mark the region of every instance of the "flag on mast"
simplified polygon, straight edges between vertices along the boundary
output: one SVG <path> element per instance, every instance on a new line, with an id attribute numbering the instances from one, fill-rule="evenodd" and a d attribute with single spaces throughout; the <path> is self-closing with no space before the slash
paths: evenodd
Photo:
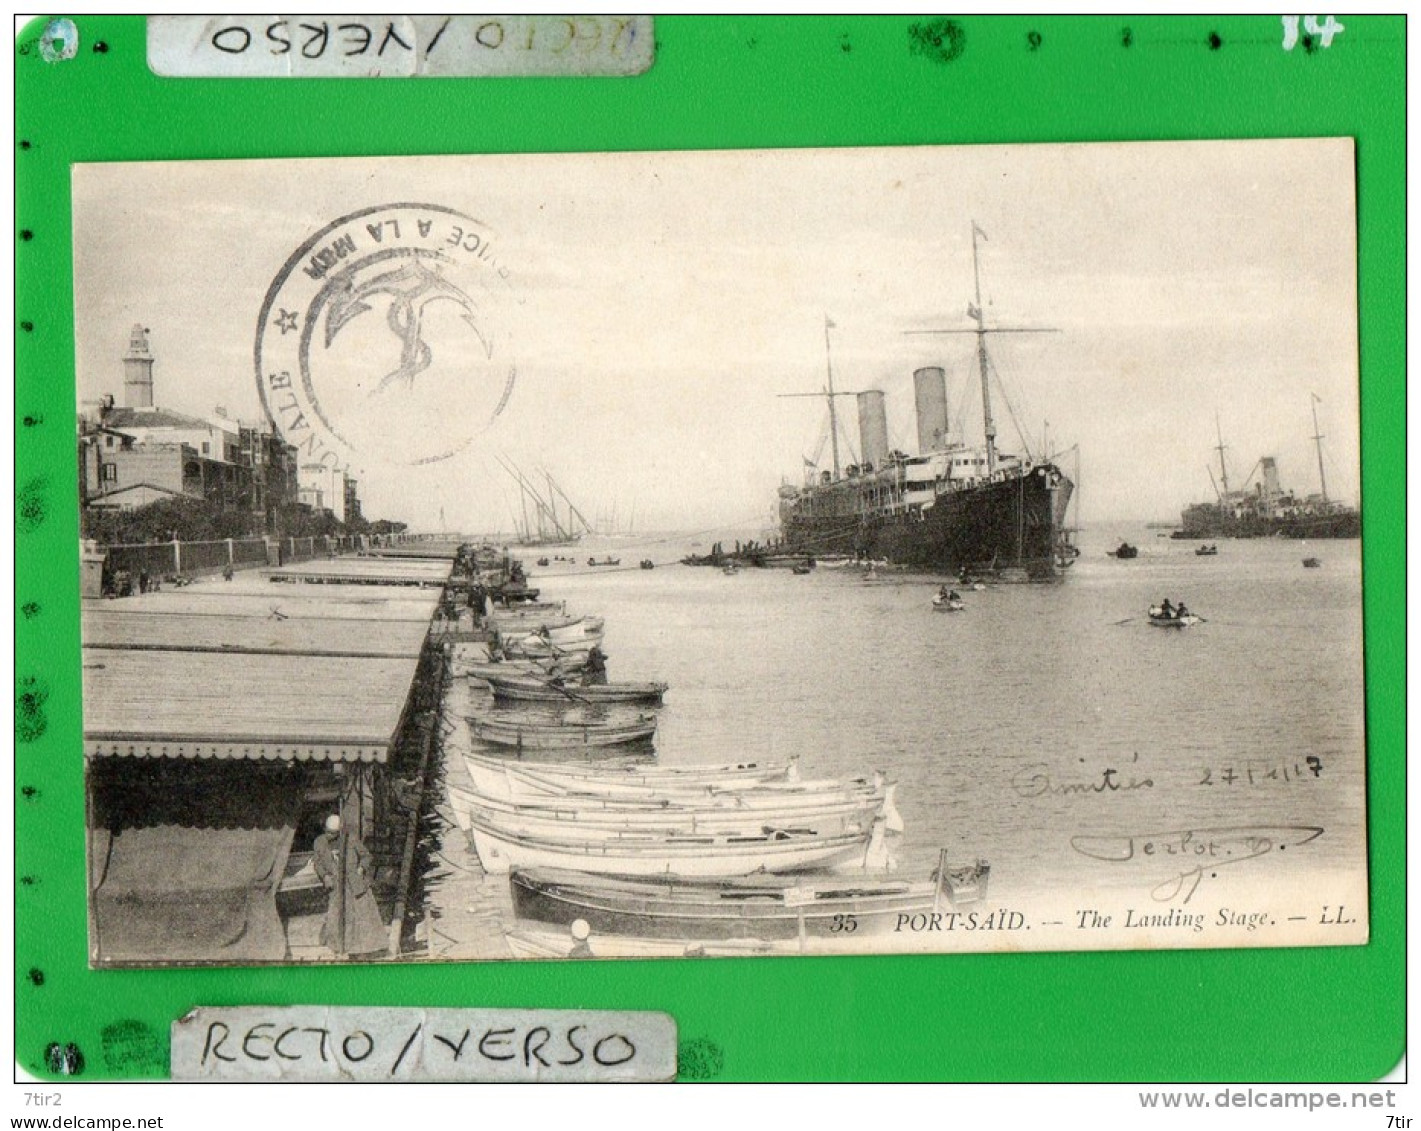
<path id="1" fill-rule="evenodd" d="M 973 220 L 972 225 L 974 233 L 979 236 L 984 241 L 988 239 L 988 237 L 984 230 Z"/>
<path id="2" fill-rule="evenodd" d="M 826 313 L 825 320 L 826 329 L 831 328 L 837 328 L 837 325 Z"/>

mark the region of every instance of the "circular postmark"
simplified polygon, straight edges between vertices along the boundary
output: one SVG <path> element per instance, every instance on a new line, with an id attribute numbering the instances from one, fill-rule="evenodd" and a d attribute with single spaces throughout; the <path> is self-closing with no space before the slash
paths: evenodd
<path id="1" fill-rule="evenodd" d="M 302 461 L 346 472 L 372 464 L 413 466 L 437 462 L 456 454 L 496 420 L 512 394 L 517 374 L 506 332 L 512 293 L 509 268 L 493 231 L 481 222 L 443 205 L 403 203 L 375 206 L 347 215 L 316 232 L 291 254 L 271 284 L 261 308 L 255 339 L 256 379 L 264 410 Z"/>

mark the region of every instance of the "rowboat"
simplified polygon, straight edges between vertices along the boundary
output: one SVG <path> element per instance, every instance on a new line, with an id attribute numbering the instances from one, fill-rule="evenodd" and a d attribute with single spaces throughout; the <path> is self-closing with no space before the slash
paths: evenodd
<path id="1" fill-rule="evenodd" d="M 555 643 L 574 642 L 596 635 L 601 636 L 606 621 L 601 617 L 584 616 L 541 619 L 529 618 L 517 621 L 510 621 L 494 618 L 493 623 L 500 636 L 507 642 L 522 640 L 546 630 L 546 635 Z"/>
<path id="2" fill-rule="evenodd" d="M 1148 615 L 1149 624 L 1156 627 L 1180 629 L 1192 626 L 1200 622 L 1202 618 L 1194 614 L 1186 612 L 1183 616 L 1175 615 L 1165 615 L 1159 605 L 1149 608 Z"/>
<path id="3" fill-rule="evenodd" d="M 569 660 L 580 666 L 586 663 L 587 655 L 593 647 L 600 645 L 603 637 L 600 632 L 577 640 L 561 641 L 546 641 L 531 635 L 509 642 L 505 649 L 508 655 L 515 658 L 534 659 L 544 658 Z"/>
<path id="4" fill-rule="evenodd" d="M 471 821 L 491 822 L 507 830 L 534 837 L 560 839 L 572 842 L 597 842 L 619 837 L 646 834 L 661 836 L 712 834 L 764 835 L 772 832 L 809 835 L 837 835 L 868 830 L 882 808 L 882 796 L 841 797 L 824 799 L 812 807 L 749 809 L 716 801 L 694 805 L 642 799 L 568 796 L 529 802 L 510 802 L 484 797 L 450 782 L 447 787 L 452 806 L 470 815 Z"/>
<path id="5" fill-rule="evenodd" d="M 601 703 L 635 703 L 660 704 L 668 684 L 653 682 L 638 682 L 596 684 L 584 686 L 565 686 L 549 679 L 500 675 L 485 677 L 497 699 L 514 701 L 565 702 L 570 700 Z"/>
<path id="6" fill-rule="evenodd" d="M 557 750 L 612 746 L 649 739 L 655 734 L 656 719 L 643 719 L 630 723 L 591 722 L 585 723 L 562 722 L 547 723 L 522 720 L 515 722 L 486 717 L 479 718 L 470 717 L 468 721 L 476 736 L 486 742 L 521 749 L 540 749 Z"/>
<path id="7" fill-rule="evenodd" d="M 978 902 L 986 897 L 990 873 L 990 866 L 987 861 L 979 859 L 971 865 L 954 867 L 947 864 L 945 849 L 940 859 L 938 875 L 948 901 L 955 907 Z"/>
<path id="8" fill-rule="evenodd" d="M 734 957 L 797 953 L 799 949 L 795 944 L 783 942 L 768 943 L 753 939 L 735 939 L 704 943 L 699 942 L 597 935 L 580 942 L 564 930 L 523 926 L 505 932 L 505 938 L 512 956 L 517 959 L 628 958 Z"/>
<path id="9" fill-rule="evenodd" d="M 635 804 L 672 805 L 688 810 L 716 810 L 752 814 L 762 823 L 774 815 L 790 818 L 843 803 L 872 804 L 885 817 L 887 832 L 902 832 L 904 822 L 896 808 L 896 783 L 887 782 L 880 773 L 872 779 L 827 779 L 812 782 L 769 780 L 749 773 L 728 777 L 656 773 L 657 767 L 567 767 L 587 771 L 580 775 L 560 773 L 562 766 L 533 763 L 517 763 L 465 754 L 465 764 L 477 792 L 482 798 L 514 804 L 545 805 L 562 803 L 604 807 Z"/>
<path id="10" fill-rule="evenodd" d="M 572 793 L 598 792 L 608 796 L 661 796 L 682 792 L 792 784 L 798 780 L 797 759 L 786 763 L 764 763 L 748 762 L 706 767 L 668 767 L 640 762 L 599 762 L 592 766 L 579 763 L 513 762 L 506 759 L 466 754 L 463 761 L 477 791 L 484 796 L 508 799 Z"/>
<path id="11" fill-rule="evenodd" d="M 707 881 L 668 876 L 638 880 L 542 869 L 512 870 L 509 885 L 518 918 L 563 926 L 582 918 L 595 933 L 665 939 L 791 939 L 803 935 L 834 936 L 850 930 L 859 935 L 892 931 L 902 917 L 933 912 L 945 903 L 939 883 L 826 877 L 782 878 L 761 876 Z"/>
<path id="12" fill-rule="evenodd" d="M 564 836 L 539 836 L 500 823 L 475 810 L 469 816 L 472 840 L 487 873 L 505 874 L 512 868 L 553 868 L 625 876 L 675 875 L 697 877 L 741 876 L 761 872 L 790 872 L 821 868 L 874 868 L 885 860 L 883 821 L 875 821 L 871 829 L 832 835 L 776 831 L 754 834 L 732 833 L 659 834 L 651 833 L 623 833 L 594 840 L 578 840 Z"/>
<path id="13" fill-rule="evenodd" d="M 455 664 L 455 673 L 486 684 L 492 678 L 520 678 L 549 679 L 556 675 L 577 673 L 580 666 L 572 660 L 558 662 L 550 668 L 548 661 L 516 660 L 498 661 L 467 661 Z"/>
<path id="14" fill-rule="evenodd" d="M 934 611 L 943 612 L 956 612 L 965 610 L 965 603 L 959 599 L 943 599 L 937 596 L 933 601 L 933 605 Z"/>
<path id="15" fill-rule="evenodd" d="M 499 620 L 512 620 L 528 617 L 541 617 L 566 615 L 566 602 L 534 601 L 527 601 L 505 607 L 497 607 L 491 612 L 490 617 Z"/>

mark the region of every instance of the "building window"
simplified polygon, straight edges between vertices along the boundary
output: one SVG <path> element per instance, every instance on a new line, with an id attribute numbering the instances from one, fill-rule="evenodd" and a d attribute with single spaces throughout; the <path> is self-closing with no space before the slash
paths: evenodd
<path id="1" fill-rule="evenodd" d="M 107 483 L 117 483 L 117 465 L 112 463 L 101 464 L 101 481 Z"/>
<path id="2" fill-rule="evenodd" d="M 112 435 L 105 438 L 106 443 L 106 447 L 112 449 L 114 441 Z"/>
<path id="3" fill-rule="evenodd" d="M 203 455 L 207 455 L 210 454 L 210 446 L 209 442 L 202 442 L 201 450 Z"/>

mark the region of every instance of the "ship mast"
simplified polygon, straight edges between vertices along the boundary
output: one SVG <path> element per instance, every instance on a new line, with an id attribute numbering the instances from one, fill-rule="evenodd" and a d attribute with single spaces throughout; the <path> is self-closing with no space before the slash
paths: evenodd
<path id="1" fill-rule="evenodd" d="M 1229 489 L 1225 459 L 1225 447 L 1223 443 L 1218 413 L 1216 411 L 1216 431 L 1219 441 L 1216 449 L 1219 453 L 1221 470 L 1221 479 L 1223 486 L 1223 492 L 1221 497 L 1228 497 Z"/>
<path id="2" fill-rule="evenodd" d="M 977 354 L 980 373 L 987 467 L 989 477 L 995 472 L 997 463 L 996 432 L 990 396 L 990 365 L 986 343 L 988 334 L 1015 333 L 1057 333 L 1054 328 L 986 327 L 981 297 L 978 241 L 987 239 L 986 233 L 973 220 L 972 235 L 975 303 L 968 303 L 968 315 L 977 323 L 974 330 L 945 329 L 925 329 L 904 331 L 911 335 L 948 334 L 975 334 L 977 339 Z M 1029 448 L 1029 443 L 1023 434 L 1023 443 Z"/>
<path id="3" fill-rule="evenodd" d="M 1317 421 L 1316 405 L 1320 399 L 1314 394 L 1310 394 L 1312 413 L 1314 421 L 1314 439 L 1316 444 L 1321 490 L 1323 503 L 1327 504 L 1328 500 L 1321 442 L 1323 438 Z"/>
<path id="4" fill-rule="evenodd" d="M 981 295 L 978 255 L 978 237 L 987 238 L 974 220 L 972 226 L 975 305 L 969 307 L 969 313 L 977 323 L 977 343 L 981 385 L 988 477 L 994 475 L 996 468 L 995 424 L 992 416 L 986 334 Z"/>
<path id="5" fill-rule="evenodd" d="M 830 419 L 830 430 L 832 443 L 833 479 L 837 482 L 841 477 L 839 434 L 835 398 L 841 396 L 859 396 L 857 391 L 835 391 L 833 384 L 833 377 L 829 330 L 836 325 L 826 314 L 825 321 L 827 388 L 823 393 L 804 393 L 776 394 L 782 398 L 809 397 L 825 396 L 828 402 Z"/>
<path id="6" fill-rule="evenodd" d="M 830 425 L 834 480 L 838 481 L 841 475 L 837 417 L 833 384 L 832 361 L 829 330 L 833 324 L 826 313 L 825 324 L 827 385 L 827 397 L 830 416 Z"/>

